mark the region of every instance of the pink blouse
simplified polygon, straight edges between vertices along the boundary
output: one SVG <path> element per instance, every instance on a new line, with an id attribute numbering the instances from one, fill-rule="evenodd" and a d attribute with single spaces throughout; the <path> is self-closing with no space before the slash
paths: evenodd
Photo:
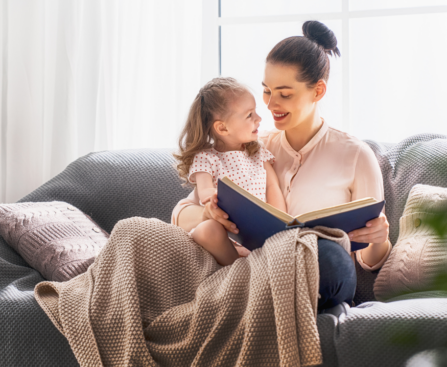
<path id="1" fill-rule="evenodd" d="M 328 126 L 324 121 L 322 126 L 315 136 L 298 152 L 293 149 L 288 142 L 284 131 L 276 130 L 261 132 L 260 137 L 266 147 L 275 157 L 274 169 L 278 177 L 281 189 L 286 201 L 288 213 L 293 216 L 330 206 L 340 204 L 367 197 L 372 197 L 383 201 L 384 195 L 382 174 L 375 155 L 367 144 L 348 134 Z M 176 224 L 179 213 L 185 206 L 199 204 L 191 194 L 185 199 L 181 200 L 173 210 L 171 223 Z M 365 270 L 375 270 L 381 267 L 387 258 L 391 250 L 391 243 L 383 259 L 373 266 L 369 266 L 362 261 L 361 251 L 357 251 L 357 260 Z"/>

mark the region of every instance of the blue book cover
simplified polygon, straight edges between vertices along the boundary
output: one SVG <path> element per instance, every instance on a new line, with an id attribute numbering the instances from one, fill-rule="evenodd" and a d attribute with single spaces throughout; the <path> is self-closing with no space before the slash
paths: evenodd
<path id="1" fill-rule="evenodd" d="M 239 234 L 229 233 L 230 237 L 248 249 L 253 250 L 262 246 L 267 238 L 281 231 L 297 227 L 309 227 L 322 226 L 341 229 L 347 233 L 356 229 L 363 228 L 368 221 L 378 217 L 383 208 L 385 201 L 377 202 L 366 206 L 308 221 L 303 223 L 292 217 L 282 212 L 284 218 L 281 220 L 267 210 L 269 208 L 273 208 L 242 189 L 238 191 L 231 187 L 231 184 L 237 186 L 233 183 L 227 177 L 222 180 L 218 180 L 218 206 L 229 215 L 229 220 L 235 223 L 239 230 Z M 351 241 L 351 251 L 355 251 L 366 247 L 368 244 Z M 251 200 L 246 197 L 251 195 Z M 264 205 L 267 209 L 260 206 Z M 286 219 L 291 221 L 287 223 Z"/>

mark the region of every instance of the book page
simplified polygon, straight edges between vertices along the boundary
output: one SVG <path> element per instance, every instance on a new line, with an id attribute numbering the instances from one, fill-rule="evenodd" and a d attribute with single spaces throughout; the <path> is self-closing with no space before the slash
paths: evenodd
<path id="1" fill-rule="evenodd" d="M 379 202 L 373 198 L 365 198 L 361 199 L 347 203 L 334 206 L 314 211 L 306 213 L 300 215 L 295 217 L 299 221 L 304 223 L 313 220 L 329 216 L 340 213 L 346 212 L 363 207 L 365 207 Z"/>

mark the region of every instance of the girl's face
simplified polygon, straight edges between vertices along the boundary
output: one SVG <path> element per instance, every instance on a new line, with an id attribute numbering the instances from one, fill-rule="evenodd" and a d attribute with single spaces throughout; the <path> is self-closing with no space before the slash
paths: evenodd
<path id="1" fill-rule="evenodd" d="M 242 144 L 251 142 L 257 140 L 258 136 L 258 128 L 260 124 L 261 118 L 256 112 L 256 103 L 254 97 L 250 92 L 246 91 L 239 96 L 230 104 L 229 108 L 231 111 L 229 117 L 223 122 L 216 122 L 215 127 L 224 143 L 227 148 L 233 150 L 238 150 Z"/>
<path id="2" fill-rule="evenodd" d="M 297 82 L 296 77 L 298 71 L 296 67 L 287 65 L 267 63 L 265 70 L 264 80 L 262 84 L 264 88 L 263 95 L 263 99 L 271 113 L 274 119 L 276 128 L 280 130 L 287 130 L 295 128 L 311 119 L 316 109 L 317 102 L 322 96 L 318 97 L 318 93 L 316 92 L 316 88 L 310 88 L 303 82 Z"/>

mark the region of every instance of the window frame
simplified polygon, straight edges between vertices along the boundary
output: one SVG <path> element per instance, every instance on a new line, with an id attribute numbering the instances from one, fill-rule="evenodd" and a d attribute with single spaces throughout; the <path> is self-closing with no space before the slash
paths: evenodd
<path id="1" fill-rule="evenodd" d="M 214 77 L 221 75 L 221 28 L 225 25 L 243 25 L 263 23 L 302 22 L 311 19 L 317 19 L 324 22 L 326 20 L 342 20 L 342 38 L 343 40 L 341 49 L 342 61 L 342 127 L 345 132 L 351 133 L 350 99 L 350 50 L 349 27 L 351 19 L 378 17 L 431 14 L 447 12 L 447 5 L 443 6 L 433 6 L 398 8 L 388 9 L 377 9 L 354 11 L 349 10 L 349 0 L 342 0 L 342 8 L 341 12 L 329 12 L 298 14 L 263 16 L 221 17 L 221 0 L 202 0 L 203 5 L 202 50 L 202 74 L 201 83 L 202 85 Z"/>

